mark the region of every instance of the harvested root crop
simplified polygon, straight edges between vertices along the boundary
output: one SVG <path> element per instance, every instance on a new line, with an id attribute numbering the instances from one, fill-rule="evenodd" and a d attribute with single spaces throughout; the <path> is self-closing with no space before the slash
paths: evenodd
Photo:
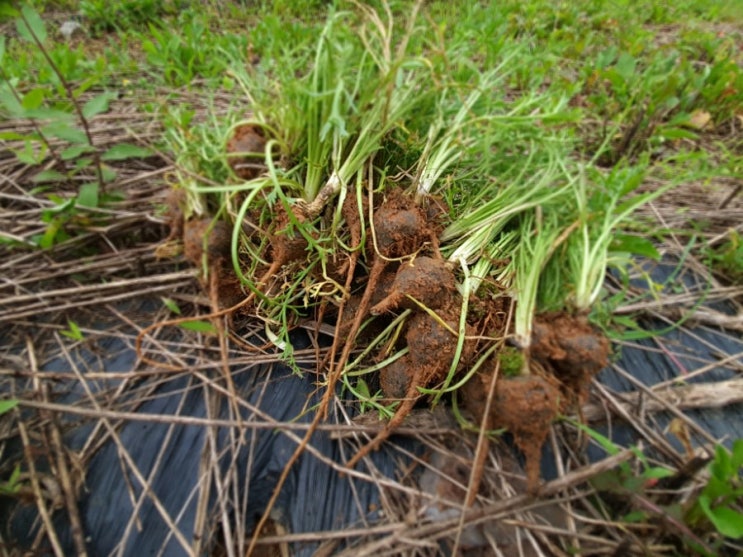
<path id="1" fill-rule="evenodd" d="M 488 428 L 505 428 L 513 435 L 515 443 L 525 456 L 528 488 L 532 492 L 537 490 L 539 483 L 540 459 L 543 444 L 549 432 L 552 422 L 558 414 L 560 403 L 560 391 L 555 381 L 547 377 L 532 374 L 513 377 L 499 377 L 486 421 Z M 478 375 L 463 387 L 463 395 L 470 410 L 481 424 L 485 410 L 487 395 L 493 370 Z"/>

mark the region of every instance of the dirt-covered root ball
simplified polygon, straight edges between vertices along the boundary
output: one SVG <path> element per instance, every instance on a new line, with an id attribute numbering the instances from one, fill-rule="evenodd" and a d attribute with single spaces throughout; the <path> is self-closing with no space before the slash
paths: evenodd
<path id="1" fill-rule="evenodd" d="M 563 313 L 550 313 L 537 316 L 534 323 L 531 351 L 531 356 L 547 368 L 552 370 L 562 384 L 565 403 L 569 405 L 582 403 L 587 398 L 588 390 L 593 376 L 607 366 L 610 347 L 608 340 L 602 332 L 591 325 L 583 315 L 571 315 Z"/>
<path id="2" fill-rule="evenodd" d="M 425 312 L 414 313 L 409 321 L 405 337 L 409 352 L 380 371 L 380 382 L 385 398 L 398 399 L 417 396 L 417 387 L 432 387 L 444 379 L 449 371 L 456 354 L 458 341 L 456 316 L 452 314 L 445 314 L 437 318 Z M 473 343 L 465 340 L 460 357 L 462 363 L 472 356 Z"/>
<path id="3" fill-rule="evenodd" d="M 418 307 L 414 300 L 431 309 L 435 310 L 451 307 L 458 304 L 458 295 L 454 274 L 445 261 L 441 259 L 420 256 L 403 263 L 398 270 L 388 296 L 379 303 L 371 308 L 372 315 L 378 315 L 388 311 L 393 311 L 399 309 L 414 309 Z"/>
<path id="4" fill-rule="evenodd" d="M 236 127 L 227 142 L 226 147 L 228 164 L 237 176 L 245 180 L 249 180 L 257 177 L 265 170 L 264 159 L 264 154 L 267 143 L 263 129 L 259 126 L 252 124 L 244 124 Z"/>
<path id="5" fill-rule="evenodd" d="M 384 257 L 400 257 L 412 254 L 419 250 L 426 241 L 436 239 L 436 230 L 428 221 L 427 214 L 424 209 L 416 204 L 413 199 L 394 189 L 374 213 L 373 221 L 376 246 L 380 254 Z"/>
<path id="6" fill-rule="evenodd" d="M 559 413 L 560 397 L 559 387 L 550 379 L 535 375 L 525 375 L 514 377 L 499 377 L 486 422 L 487 428 L 505 428 L 513 435 L 515 443 L 525 456 L 528 489 L 533 492 L 538 488 L 540 471 L 540 461 L 542 446 L 548 434 L 552 422 Z M 478 422 L 482 420 L 493 372 L 480 373 L 466 384 L 462 392 L 467 407 Z"/>
<path id="7" fill-rule="evenodd" d="M 214 221 L 210 218 L 197 218 L 185 222 L 183 235 L 184 247 L 184 255 L 188 261 L 198 267 L 203 265 L 205 255 L 207 265 L 211 265 L 221 258 L 228 258 L 231 244 L 231 228 L 225 221 Z"/>

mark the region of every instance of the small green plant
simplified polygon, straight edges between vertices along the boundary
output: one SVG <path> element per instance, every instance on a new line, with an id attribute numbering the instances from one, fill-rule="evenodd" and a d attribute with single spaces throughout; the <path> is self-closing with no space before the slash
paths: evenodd
<path id="1" fill-rule="evenodd" d="M 85 18 L 90 29 L 95 35 L 110 31 L 142 28 L 151 23 L 156 23 L 164 17 L 178 13 L 180 2 L 169 0 L 124 0 L 114 3 L 103 0 L 81 0 L 80 5 L 80 11 Z"/>
<path id="2" fill-rule="evenodd" d="M 93 211 L 110 198 L 105 186 L 116 177 L 116 171 L 110 166 L 111 162 L 150 155 L 149 149 L 126 143 L 117 144 L 105 149 L 98 148 L 93 138 L 90 121 L 95 117 L 108 111 L 110 102 L 118 96 L 118 92 L 105 90 L 92 96 L 87 93 L 94 83 L 86 82 L 76 86 L 67 78 L 65 67 L 56 62 L 47 46 L 48 34 L 44 23 L 38 13 L 28 6 L 24 6 L 17 14 L 16 27 L 20 38 L 41 54 L 45 66 L 55 77 L 54 84 L 36 86 L 25 91 L 21 89 L 22 81 L 0 71 L 0 109 L 11 117 L 31 121 L 32 131 L 24 133 L 9 131 L 0 133 L 0 139 L 8 141 L 10 150 L 21 163 L 38 167 L 49 161 L 47 168 L 36 173 L 33 179 L 40 187 L 35 193 L 43 193 L 52 185 L 67 184 L 75 193 L 71 196 L 63 196 L 52 192 L 48 196 L 55 206 L 42 210 L 41 220 L 47 225 L 45 232 L 30 239 L 39 247 L 48 248 L 71 237 L 67 226 L 73 222 L 84 227 L 86 222 L 91 222 L 88 212 Z M 4 38 L 0 42 L 0 63 L 6 55 L 6 44 Z"/>
<path id="3" fill-rule="evenodd" d="M 84 336 L 81 330 L 77 324 L 73 320 L 68 320 L 68 329 L 61 331 L 61 334 L 66 337 L 76 341 L 80 341 L 84 340 Z"/>
<path id="4" fill-rule="evenodd" d="M 691 504 L 685 515 L 686 522 L 696 529 L 703 529 L 705 523 L 709 524 L 720 534 L 728 538 L 737 539 L 743 538 L 743 438 L 734 442 L 730 451 L 721 445 L 716 446 L 715 456 L 708 469 L 710 475 L 706 484 L 697 497 Z"/>
<path id="5" fill-rule="evenodd" d="M 731 230 L 725 240 L 715 247 L 708 247 L 703 249 L 703 256 L 708 266 L 716 272 L 735 283 L 739 283 L 743 281 L 743 242 L 739 233 L 735 230 Z"/>

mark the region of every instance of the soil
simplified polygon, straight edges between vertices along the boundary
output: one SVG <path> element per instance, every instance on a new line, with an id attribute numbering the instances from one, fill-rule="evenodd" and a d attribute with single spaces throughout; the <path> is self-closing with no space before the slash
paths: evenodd
<path id="1" fill-rule="evenodd" d="M 263 129 L 257 125 L 245 124 L 236 127 L 231 138 L 227 142 L 226 149 L 228 164 L 236 175 L 244 180 L 248 180 L 258 177 L 265 169 L 264 160 L 266 143 L 267 143 Z"/>
<path id="2" fill-rule="evenodd" d="M 456 280 L 449 265 L 442 259 L 421 256 L 410 260 L 402 264 L 397 272 L 389 294 L 385 299 L 371 308 L 370 313 L 376 315 L 399 309 L 415 309 L 420 306 L 415 301 L 431 309 L 436 310 L 457 304 Z"/>
<path id="3" fill-rule="evenodd" d="M 585 315 L 572 315 L 564 313 L 548 313 L 536 316 L 533 327 L 533 335 L 530 356 L 544 367 L 553 371 L 554 375 L 560 382 L 564 401 L 563 411 L 586 401 L 591 380 L 600 370 L 607 366 L 610 349 L 608 339 L 597 329 L 590 324 Z"/>
<path id="4" fill-rule="evenodd" d="M 201 268 L 204 263 L 204 258 L 206 254 L 206 262 L 209 267 L 215 264 L 218 260 L 228 258 L 231 244 L 231 228 L 225 221 L 214 221 L 210 218 L 196 218 L 184 222 L 183 231 L 184 257 L 195 266 Z"/>
<path id="5" fill-rule="evenodd" d="M 429 220 L 428 210 L 416 204 L 413 198 L 403 193 L 399 190 L 392 190 L 382 204 L 375 212 L 373 217 L 376 246 L 382 257 L 391 258 L 409 256 L 418 251 L 426 241 L 430 241 L 433 247 L 437 252 L 439 229 L 435 211 L 433 220 Z"/>
<path id="6" fill-rule="evenodd" d="M 549 432 L 552 422 L 559 413 L 560 399 L 560 388 L 556 381 L 551 377 L 532 374 L 513 377 L 499 377 L 496 383 L 496 391 L 492 400 L 486 423 L 489 429 L 505 428 L 513 435 L 515 443 L 524 455 L 526 461 L 527 487 L 530 492 L 535 492 L 539 485 L 540 458 L 543 444 Z M 495 370 L 492 369 L 476 376 L 463 387 L 462 392 L 466 404 L 480 424 L 485 412 L 490 383 Z"/>

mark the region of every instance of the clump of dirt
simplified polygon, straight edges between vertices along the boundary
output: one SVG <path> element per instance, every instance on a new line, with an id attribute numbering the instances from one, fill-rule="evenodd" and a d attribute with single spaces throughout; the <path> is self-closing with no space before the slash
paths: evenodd
<path id="1" fill-rule="evenodd" d="M 448 263 L 442 259 L 423 256 L 411 259 L 399 267 L 389 293 L 384 299 L 370 309 L 370 314 L 377 315 L 399 309 L 415 309 L 420 304 L 434 310 L 454 305 L 457 293 L 455 277 Z"/>
<path id="2" fill-rule="evenodd" d="M 491 368 L 477 375 L 462 390 L 465 405 L 473 416 L 482 424 L 484 416 L 488 428 L 505 428 L 513 434 L 515 443 L 525 456 L 529 490 L 534 491 L 538 486 L 541 449 L 552 422 L 559 412 L 565 412 L 586 400 L 591 380 L 608 363 L 609 343 L 605 336 L 588 322 L 586 316 L 555 312 L 538 315 L 534 320 L 531 344 L 527 351 L 520 353 L 527 375 L 507 376 L 502 359 L 489 414 L 485 416 L 487 399 L 497 359 L 502 355 L 495 355 Z"/>
<path id="3" fill-rule="evenodd" d="M 424 242 L 429 241 L 436 252 L 438 247 L 438 231 L 434 222 L 430 222 L 427 210 L 416 204 L 412 198 L 397 190 L 392 190 L 379 208 L 375 211 L 373 219 L 376 248 L 381 256 L 388 258 L 401 257 L 415 253 L 421 247 Z M 381 259 L 376 256 L 375 260 Z"/>
<path id="4" fill-rule="evenodd" d="M 572 315 L 565 313 L 548 313 L 539 315 L 534 319 L 532 342 L 529 355 L 546 368 L 553 370 L 554 376 L 559 380 L 564 400 L 563 409 L 585 402 L 592 379 L 600 370 L 607 366 L 610 349 L 608 340 L 603 333 L 589 323 L 585 315 Z"/>
<path id="5" fill-rule="evenodd" d="M 539 486 L 541 452 L 543 444 L 549 432 L 552 422 L 559 413 L 560 401 L 560 387 L 552 377 L 533 374 L 513 377 L 499 377 L 486 421 L 488 429 L 505 428 L 511 433 L 517 446 L 523 453 L 526 461 L 527 483 L 529 491 L 535 492 Z M 462 393 L 468 408 L 481 422 L 485 409 L 494 370 L 492 369 L 476 376 L 463 387 Z"/>
<path id="6" fill-rule="evenodd" d="M 225 221 L 215 221 L 210 218 L 194 218 L 183 223 L 183 249 L 184 257 L 192 264 L 202 271 L 200 278 L 205 289 L 220 308 L 229 307 L 239 302 L 244 296 L 240 282 L 230 264 L 231 228 Z"/>
<path id="7" fill-rule="evenodd" d="M 462 301 L 451 266 L 443 260 L 438 250 L 438 235 L 441 231 L 444 206 L 437 202 L 420 205 L 411 197 L 397 190 L 390 192 L 374 213 L 372 226 L 367 237 L 374 237 L 373 248 L 368 251 L 371 267 L 361 300 L 355 307 L 355 318 L 346 338 L 346 348 L 339 361 L 344 362 L 352 346 L 361 323 L 370 314 L 382 319 L 389 314 L 407 309 L 413 312 L 407 321 L 404 340 L 409 352 L 380 371 L 380 385 L 386 398 L 403 400 L 384 430 L 369 444 L 357 453 L 347 466 L 352 467 L 366 454 L 380 445 L 411 411 L 420 397 L 419 388 L 433 387 L 445 378 L 453 364 L 459 340 L 459 326 Z M 474 343 L 465 339 L 458 366 L 462 366 L 475 351 Z M 387 271 L 392 258 L 405 259 L 399 264 L 391 284 L 382 278 L 391 276 Z M 473 327 L 467 327 L 467 336 L 474 333 Z"/>
<path id="8" fill-rule="evenodd" d="M 253 124 L 244 124 L 235 127 L 232 135 L 228 140 L 226 146 L 227 161 L 235 175 L 245 180 L 250 180 L 257 177 L 265 171 L 264 157 L 267 142 L 264 131 L 260 126 Z"/>
<path id="9" fill-rule="evenodd" d="M 453 362 L 458 342 L 458 314 L 452 308 L 448 308 L 435 316 L 423 311 L 415 313 L 408 321 L 405 342 L 410 352 L 380 372 L 380 382 L 384 395 L 390 399 L 405 399 L 402 405 L 408 405 L 412 408 L 419 396 L 418 387 L 426 388 L 434 386 L 445 378 Z M 465 340 L 460 358 L 460 366 L 464 365 L 472 355 L 474 346 L 472 341 Z"/>
<path id="10" fill-rule="evenodd" d="M 231 240 L 231 231 L 229 225 L 222 221 L 214 221 L 210 218 L 197 218 L 185 221 L 183 229 L 184 257 L 195 266 L 202 267 L 205 262 L 209 268 L 220 259 L 225 258 L 229 255 Z"/>
<path id="11" fill-rule="evenodd" d="M 284 209 L 278 211 L 275 222 L 275 231 L 270 237 L 272 269 L 274 273 L 281 267 L 292 262 L 302 259 L 307 256 L 308 241 L 300 234 L 290 226 L 289 217 Z"/>

